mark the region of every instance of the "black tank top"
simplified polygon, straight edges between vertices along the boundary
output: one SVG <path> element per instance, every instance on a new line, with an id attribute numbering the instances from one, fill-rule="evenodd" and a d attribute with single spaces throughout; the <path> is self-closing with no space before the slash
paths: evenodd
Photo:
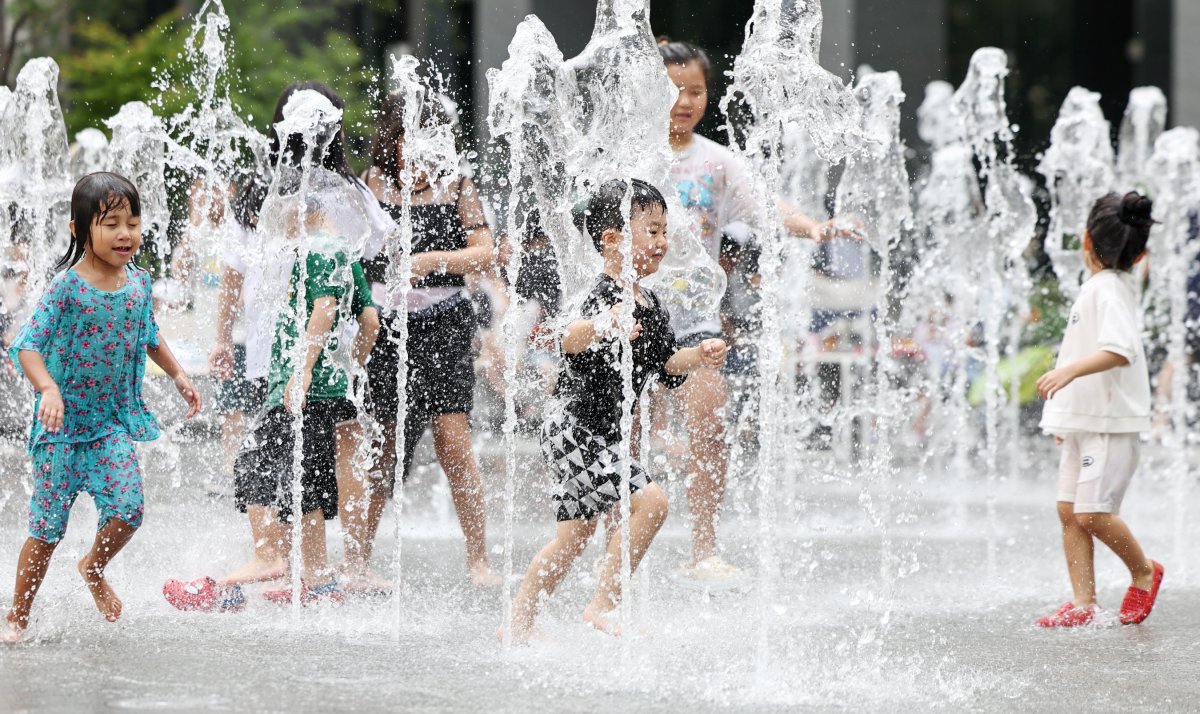
<path id="1" fill-rule="evenodd" d="M 455 251 L 467 248 L 468 229 L 463 224 L 458 205 L 461 196 L 464 179 L 460 179 L 452 202 L 420 205 L 412 205 L 411 211 L 413 230 L 412 255 L 436 251 Z M 430 274 L 414 285 L 413 288 L 465 287 L 465 276 L 456 274 Z M 389 259 L 387 254 L 391 251 L 385 249 L 377 258 L 362 262 L 368 281 L 383 283 Z M 397 223 L 401 220 L 402 206 L 390 204 L 381 204 Z"/>

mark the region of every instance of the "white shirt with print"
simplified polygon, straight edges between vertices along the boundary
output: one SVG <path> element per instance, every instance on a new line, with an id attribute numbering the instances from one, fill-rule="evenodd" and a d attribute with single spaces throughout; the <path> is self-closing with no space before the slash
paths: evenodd
<path id="1" fill-rule="evenodd" d="M 1057 435 L 1082 432 L 1095 433 L 1134 433 L 1148 431 L 1151 426 L 1151 396 L 1148 372 L 1141 336 L 1141 324 L 1134 276 L 1126 271 L 1104 270 L 1094 275 L 1084 283 L 1071 310 L 1056 365 L 1062 367 L 1103 349 L 1128 359 L 1127 365 L 1076 379 L 1046 402 L 1040 426 L 1045 432 Z"/>
<path id="2" fill-rule="evenodd" d="M 714 261 L 719 259 L 721 238 L 724 233 L 743 245 L 750 240 L 758 206 L 754 200 L 748 171 L 742 160 L 730 149 L 700 135 L 694 135 L 691 144 L 683 150 L 675 153 L 671 173 L 671 182 L 678 192 L 683 205 L 691 216 L 705 249 Z M 679 338 L 702 332 L 720 333 L 721 329 L 719 314 L 715 311 L 709 314 L 700 311 L 672 310 L 672 327 Z"/>

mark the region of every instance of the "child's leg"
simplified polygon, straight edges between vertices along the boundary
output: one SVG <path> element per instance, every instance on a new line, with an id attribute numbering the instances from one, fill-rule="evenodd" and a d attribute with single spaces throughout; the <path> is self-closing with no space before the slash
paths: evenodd
<path id="1" fill-rule="evenodd" d="M 368 530 L 372 489 L 366 474 L 358 472 L 355 467 L 355 456 L 363 437 L 362 425 L 355 421 L 336 426 L 336 475 L 338 486 L 338 504 L 339 516 L 344 529 L 345 571 L 355 577 L 365 574 L 368 569 L 368 556 L 370 552 L 368 537 L 374 538 L 374 530 Z"/>
<path id="2" fill-rule="evenodd" d="M 137 528 L 114 516 L 108 520 L 98 532 L 91 549 L 78 563 L 78 569 L 95 601 L 98 610 L 111 622 L 115 622 L 121 615 L 122 603 L 104 577 L 104 570 L 113 557 L 129 542 Z"/>
<path id="3" fill-rule="evenodd" d="M 83 446 L 81 450 L 81 467 L 92 478 L 89 488 L 100 514 L 100 526 L 91 549 L 78 563 L 78 569 L 94 599 L 99 610 L 111 623 L 120 617 L 122 604 L 104 577 L 104 570 L 113 557 L 125 546 L 142 523 L 144 504 L 141 473 L 132 439 L 127 433 L 120 432 Z"/>
<path id="4" fill-rule="evenodd" d="M 286 554 L 290 539 L 290 532 L 285 524 L 280 523 L 275 507 L 260 505 L 246 505 L 246 511 L 253 540 L 254 553 L 251 559 L 228 574 L 218 579 L 218 582 L 229 584 L 253 583 L 285 577 L 287 571 Z"/>
<path id="5" fill-rule="evenodd" d="M 326 585 L 331 579 L 328 567 L 325 522 L 325 512 L 319 508 L 303 515 L 301 525 L 301 540 L 300 549 L 302 576 L 309 588 Z"/>
<path id="6" fill-rule="evenodd" d="M 665 522 L 668 512 L 668 501 L 665 493 L 656 483 L 650 483 L 630 496 L 630 520 L 629 524 L 630 542 L 629 552 L 631 572 L 636 570 L 652 541 Z M 620 568 L 622 556 L 621 534 L 619 528 L 609 539 L 605 564 L 596 594 L 583 613 L 584 619 L 598 629 L 615 634 L 620 634 L 603 615 L 613 609 L 621 598 Z"/>
<path id="7" fill-rule="evenodd" d="M 435 448 L 439 461 L 447 475 L 455 508 L 466 539 L 467 560 L 472 579 L 478 585 L 499 585 L 500 577 L 491 571 L 486 548 L 486 512 L 479 470 L 472 448 L 470 427 L 466 413 L 439 414 L 435 419 L 433 427 Z"/>
<path id="8" fill-rule="evenodd" d="M 1073 603 L 1080 608 L 1086 608 L 1095 604 L 1094 548 L 1091 535 L 1079 522 L 1074 513 L 1074 503 L 1060 501 L 1057 505 L 1058 514 L 1062 525 L 1063 545 L 1073 592 Z"/>
<path id="9" fill-rule="evenodd" d="M 1100 540 L 1121 558 L 1130 572 L 1135 587 L 1150 591 L 1153 584 L 1154 568 L 1125 523 L 1117 514 L 1124 495 L 1135 471 L 1140 457 L 1139 441 L 1137 434 L 1090 434 L 1080 440 L 1081 462 L 1085 471 L 1090 471 L 1088 479 L 1080 481 L 1075 500 L 1077 521 L 1080 527 Z"/>
<path id="10" fill-rule="evenodd" d="M 1075 515 L 1079 528 L 1087 532 L 1089 536 L 1094 536 L 1118 555 L 1129 570 L 1135 587 L 1147 590 L 1152 589 L 1154 572 L 1153 564 L 1145 555 L 1140 545 L 1123 520 L 1117 515 L 1106 513 L 1087 513 Z"/>
<path id="11" fill-rule="evenodd" d="M 29 536 L 23 546 L 19 557 L 12 606 L 7 615 L 7 620 L 11 628 L 18 633 L 27 627 L 32 605 L 45 576 L 57 542 L 48 543 Z"/>
<path id="12" fill-rule="evenodd" d="M 717 554 L 717 530 L 720 510 L 725 492 L 727 468 L 725 413 L 728 391 L 724 376 L 718 370 L 702 369 L 693 372 L 680 390 L 686 390 L 682 395 L 690 445 L 692 450 L 687 491 L 692 518 L 692 562 L 695 563 Z"/>
<path id="13" fill-rule="evenodd" d="M 547 597 L 553 594 L 567 574 L 575 561 L 583 552 L 596 527 L 598 518 L 558 521 L 555 537 L 534 556 L 514 600 L 512 611 L 512 633 L 514 643 L 527 641 L 531 633 L 543 594 Z"/>

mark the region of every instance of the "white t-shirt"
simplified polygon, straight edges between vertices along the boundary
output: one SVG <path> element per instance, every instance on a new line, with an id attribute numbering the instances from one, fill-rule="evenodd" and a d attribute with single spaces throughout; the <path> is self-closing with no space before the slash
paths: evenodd
<path id="1" fill-rule="evenodd" d="M 275 327 L 275 312 L 263 303 L 264 261 L 254 259 L 258 238 L 257 233 L 237 226 L 234 234 L 239 238 L 234 244 L 225 246 L 220 255 L 221 262 L 243 276 L 241 316 L 245 331 L 245 346 L 246 352 L 245 379 L 267 378 L 269 370 L 271 355 L 271 344 Z M 290 272 L 292 261 L 288 259 L 286 267 Z"/>
<path id="2" fill-rule="evenodd" d="M 244 325 L 246 354 L 245 375 L 247 379 L 267 378 L 270 367 L 271 350 L 279 307 L 264 291 L 264 285 L 270 285 L 282 295 L 290 275 L 295 258 L 291 253 L 277 258 L 260 254 L 263 250 L 258 233 L 237 227 L 236 232 L 239 240 L 221 250 L 220 261 L 243 276 L 242 299 L 242 320 Z M 365 217 L 369 230 L 364 242 L 364 255 L 372 257 L 378 254 L 390 233 L 396 229 L 395 223 L 381 207 L 366 185 L 356 179 L 352 183 L 361 198 L 359 209 Z M 345 329 L 348 343 L 353 339 L 354 326 L 348 324 Z"/>
<path id="3" fill-rule="evenodd" d="M 1141 327 L 1134 278 L 1128 271 L 1104 270 L 1092 276 L 1081 286 L 1080 293 L 1072 307 L 1056 365 L 1060 368 L 1102 349 L 1128 359 L 1128 365 L 1077 379 L 1046 402 L 1040 426 L 1045 432 L 1057 435 L 1080 432 L 1097 433 L 1134 433 L 1150 430 L 1151 396 L 1147 366 L 1141 338 Z"/>
<path id="4" fill-rule="evenodd" d="M 758 206 L 753 197 L 748 170 L 740 158 L 728 148 L 700 135 L 694 135 L 692 143 L 685 149 L 675 153 L 670 176 L 685 209 L 690 213 L 705 249 L 714 261 L 719 259 L 722 234 L 726 234 L 742 245 L 750 240 Z M 718 313 L 705 314 L 698 311 L 672 310 L 671 323 L 678 338 L 702 332 L 721 333 L 721 325 Z"/>

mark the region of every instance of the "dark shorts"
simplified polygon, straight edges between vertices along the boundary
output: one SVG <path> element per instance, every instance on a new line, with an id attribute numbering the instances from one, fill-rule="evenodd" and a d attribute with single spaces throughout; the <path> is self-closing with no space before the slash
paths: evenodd
<path id="1" fill-rule="evenodd" d="M 462 298 L 445 306 L 435 306 L 433 314 L 421 317 L 409 316 L 407 347 L 407 408 L 405 416 L 404 474 L 409 472 L 417 443 L 434 418 L 440 414 L 471 413 L 475 384 L 473 341 L 478 327 L 470 299 Z M 397 348 L 398 316 L 383 318 L 379 335 L 367 366 L 368 379 L 375 418 L 383 424 L 395 424 L 398 413 L 397 377 L 399 366 L 399 352 Z"/>
<path id="2" fill-rule="evenodd" d="M 571 415 L 556 410 L 548 416 L 543 424 L 541 442 L 542 453 L 557 482 L 553 496 L 556 509 L 556 518 L 559 522 L 580 519 L 590 519 L 605 512 L 620 500 L 620 488 L 622 468 L 619 437 L 607 437 L 595 434 L 578 423 Z M 631 458 L 629 464 L 630 475 L 629 488 L 631 494 L 651 483 L 652 479 L 640 463 Z"/>
<path id="3" fill-rule="evenodd" d="M 233 345 L 233 375 L 230 379 L 218 381 L 215 397 L 217 413 L 224 415 L 239 412 L 254 416 L 262 407 L 266 394 L 266 380 L 262 378 L 249 380 L 245 376 L 245 365 L 246 351 L 244 345 Z"/>
<path id="4" fill-rule="evenodd" d="M 283 407 L 273 407 L 262 414 L 256 427 L 244 443 L 235 460 L 235 500 L 239 510 L 245 512 L 248 506 L 268 506 L 277 508 L 280 520 L 290 520 L 292 506 L 294 436 L 292 415 Z M 301 485 L 302 491 L 301 511 L 306 514 L 320 509 L 327 521 L 338 516 L 338 492 L 336 480 L 336 425 L 356 418 L 357 414 L 353 403 L 343 398 L 310 402 L 303 411 L 302 435 L 303 447 Z"/>

